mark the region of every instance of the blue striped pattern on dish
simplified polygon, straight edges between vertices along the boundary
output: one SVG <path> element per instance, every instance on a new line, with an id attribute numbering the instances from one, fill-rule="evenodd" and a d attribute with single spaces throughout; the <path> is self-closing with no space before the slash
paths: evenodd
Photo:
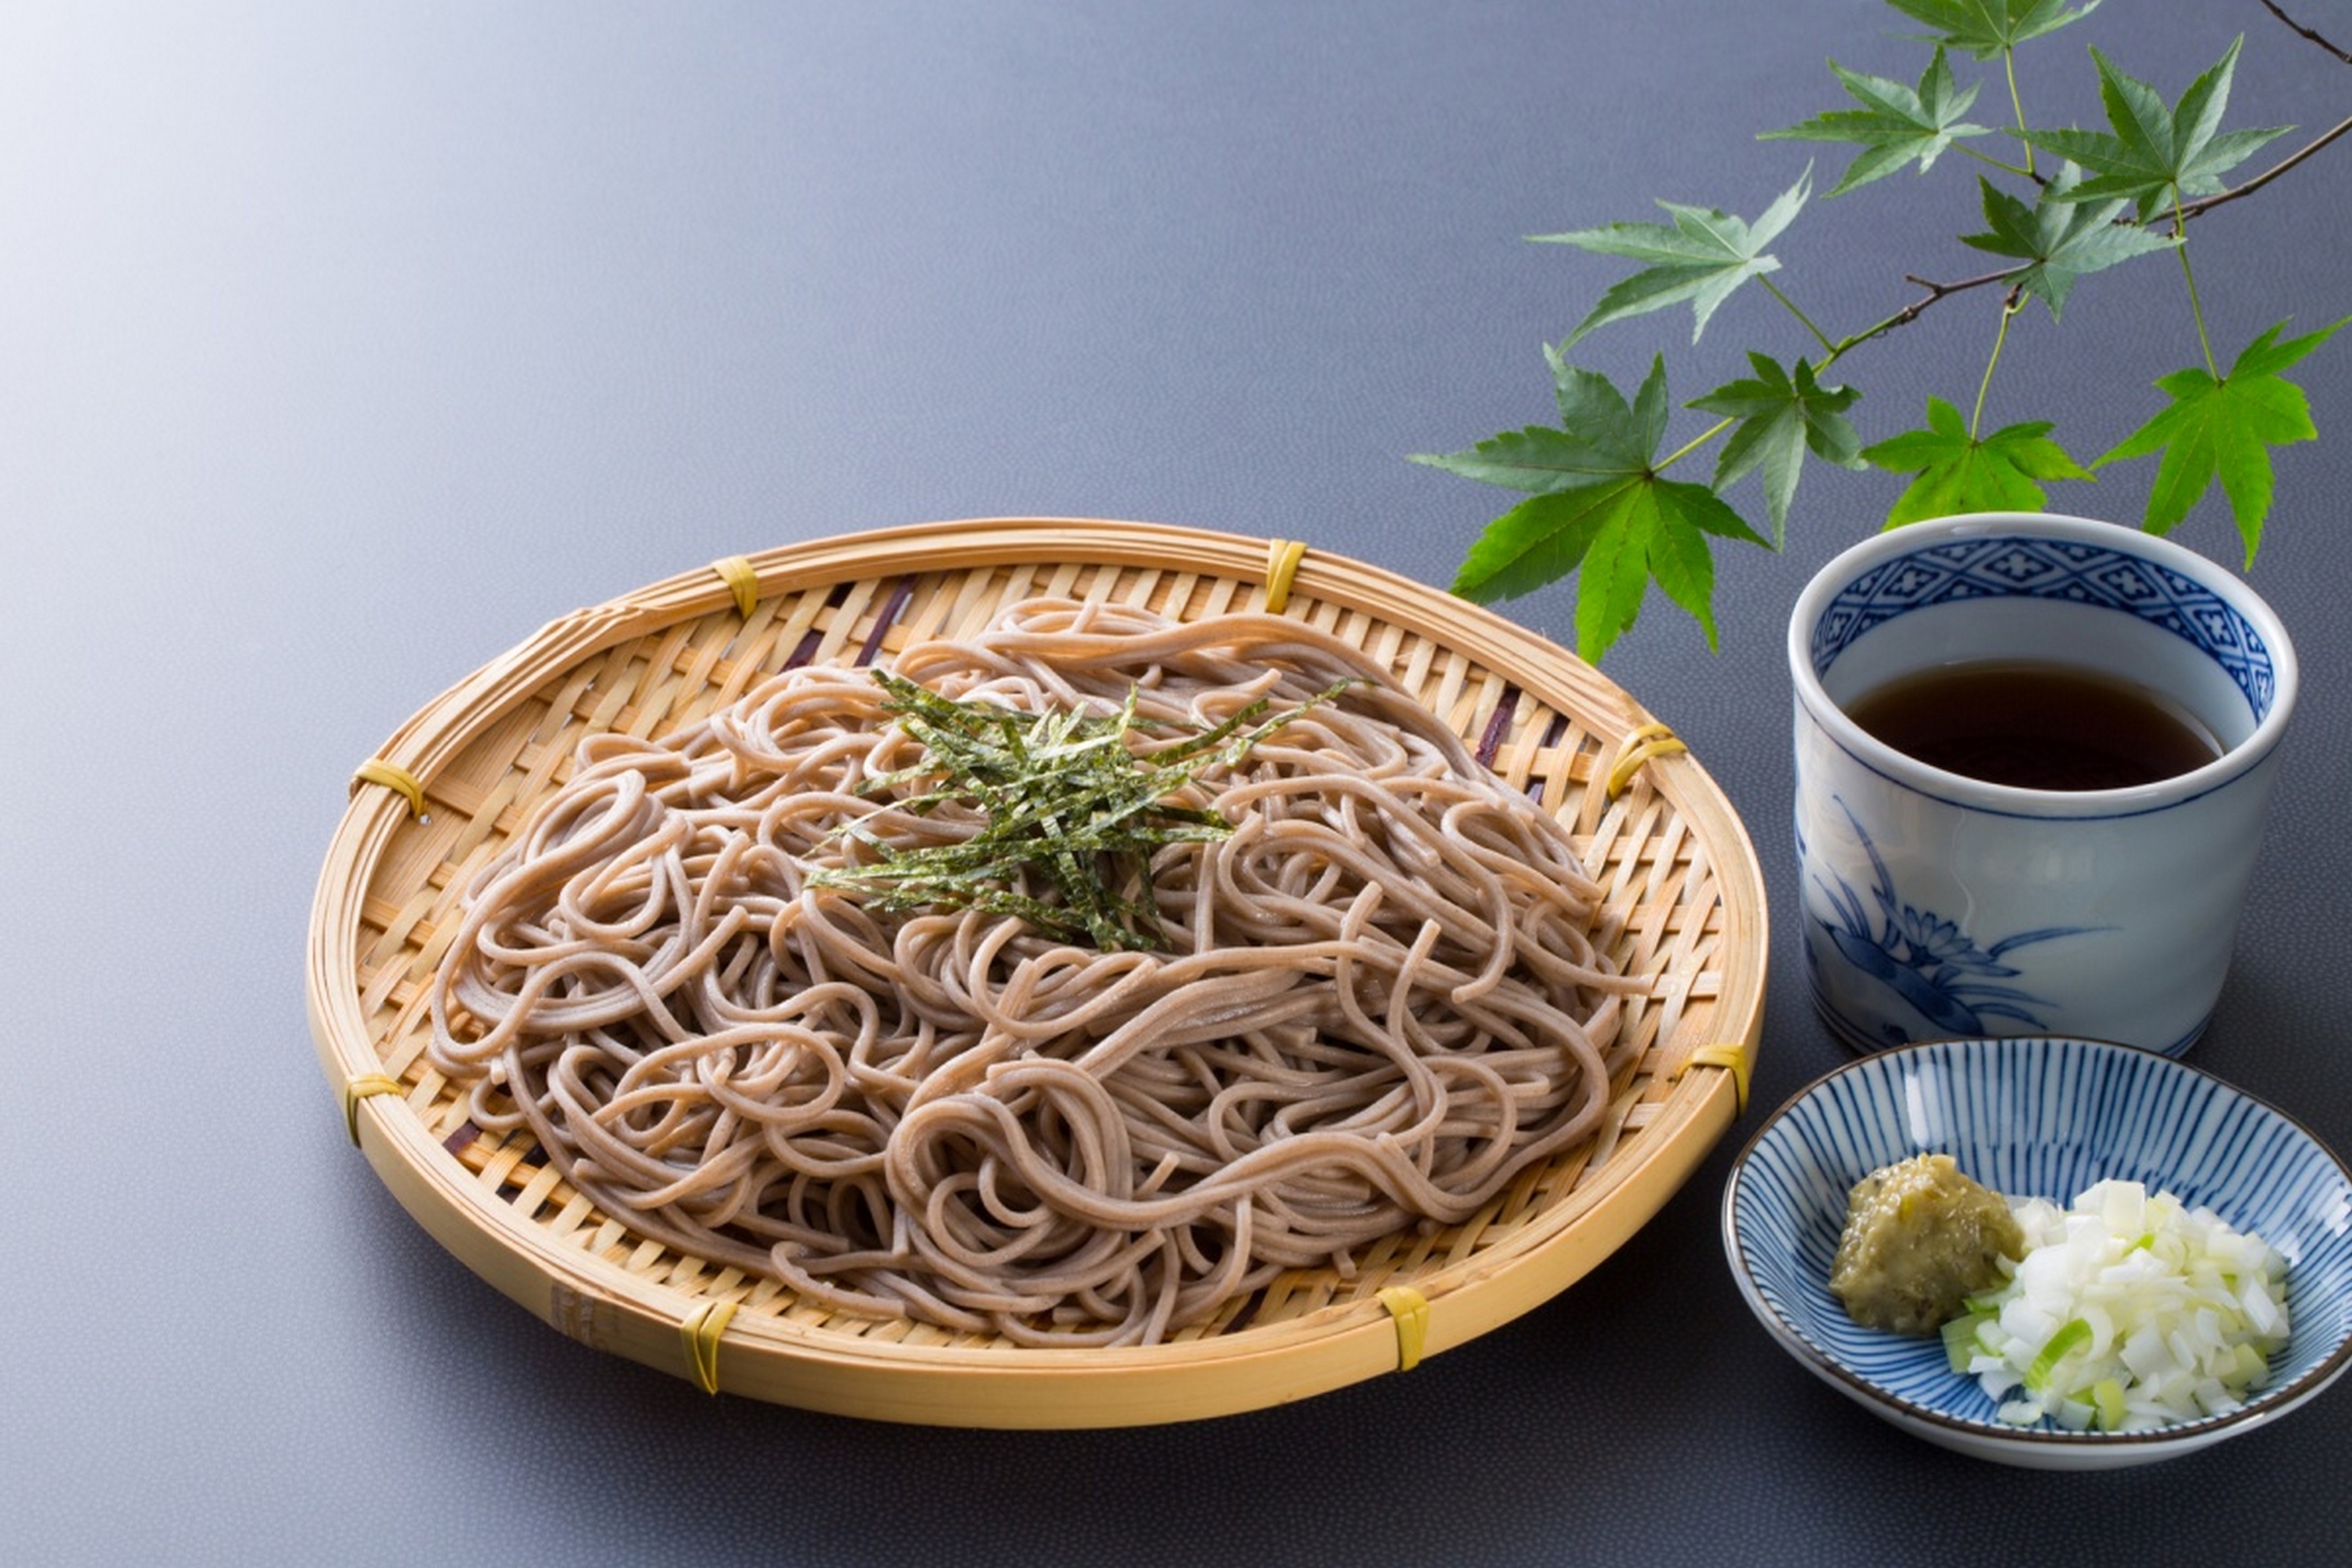
<path id="1" fill-rule="evenodd" d="M 1891 1402 L 1914 1417 L 2047 1442 L 2116 1443 L 2211 1429 L 2303 1396 L 2341 1370 L 2352 1351 L 2352 1171 L 2291 1118 L 2197 1068 L 2147 1051 L 2071 1038 L 2021 1037 L 1928 1043 L 1859 1058 L 1807 1088 L 1760 1128 L 1737 1163 L 1724 1201 L 1725 1246 L 1752 1309 L 1788 1349 L 1852 1391 Z M 1872 1170 L 1923 1152 L 1950 1152 L 1966 1173 L 2004 1194 L 2067 1203 L 2101 1178 L 2132 1179 L 2214 1210 L 2238 1229 L 2256 1231 L 2288 1259 L 2286 1295 L 2293 1337 L 2273 1360 L 2272 1382 L 2242 1411 L 2142 1435 L 2102 1436 L 2005 1426 L 1974 1380 L 1949 1372 L 1940 1341 L 1897 1336 L 1856 1326 L 1827 1287 L 1851 1185 Z"/>

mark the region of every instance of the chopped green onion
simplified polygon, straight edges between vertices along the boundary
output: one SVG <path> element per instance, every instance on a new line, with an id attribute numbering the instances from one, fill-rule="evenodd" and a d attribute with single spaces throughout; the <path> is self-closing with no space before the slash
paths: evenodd
<path id="1" fill-rule="evenodd" d="M 1979 1330 L 1992 1315 L 1986 1312 L 1970 1312 L 1944 1323 L 1940 1331 L 1950 1369 L 1957 1373 L 1968 1373 L 1970 1362 L 1980 1351 Z"/>
<path id="2" fill-rule="evenodd" d="M 2028 1245 L 2007 1285 L 1969 1306 L 1987 1319 L 1975 1331 L 1981 1351 L 1967 1363 L 2001 1421 L 2028 1426 L 2047 1419 L 2069 1429 L 2142 1430 L 2230 1410 L 2268 1380 L 2267 1357 L 2288 1341 L 2283 1258 L 2254 1234 L 2236 1232 L 2209 1208 L 2189 1209 L 2168 1194 L 2147 1194 L 2139 1183 L 2109 1180 L 2090 1186 L 2067 1211 L 2039 1196 L 2013 1203 L 2012 1211 Z"/>
<path id="3" fill-rule="evenodd" d="M 2025 1373 L 2024 1385 L 2029 1391 L 2038 1392 L 2047 1387 L 2057 1366 L 2065 1356 L 2077 1348 L 2089 1342 L 2093 1334 L 2092 1327 L 2084 1318 L 2072 1319 L 2051 1336 Z"/>

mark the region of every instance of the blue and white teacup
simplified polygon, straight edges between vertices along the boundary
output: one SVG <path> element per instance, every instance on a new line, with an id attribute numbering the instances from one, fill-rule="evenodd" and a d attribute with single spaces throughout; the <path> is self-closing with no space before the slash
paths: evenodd
<path id="1" fill-rule="evenodd" d="M 1791 617 L 1789 649 L 1795 690 L 1795 820 L 1806 970 L 1819 1011 L 1847 1045 L 1862 1050 L 1932 1038 L 2051 1033 L 2115 1041 L 2179 1055 L 2205 1029 L 2223 986 L 2297 682 L 2295 658 L 2276 616 L 2232 574 L 2168 541 L 2107 523 L 2045 514 L 1988 513 L 1929 521 L 1880 534 L 1838 555 L 1802 591 Z M 2161 692 L 2210 732 L 2220 752 L 2211 761 L 2152 784 L 2064 791 L 1990 783 L 1917 761 L 1864 731 L 1846 710 L 1891 681 L 1940 666 L 1995 660 L 2056 662 Z"/>

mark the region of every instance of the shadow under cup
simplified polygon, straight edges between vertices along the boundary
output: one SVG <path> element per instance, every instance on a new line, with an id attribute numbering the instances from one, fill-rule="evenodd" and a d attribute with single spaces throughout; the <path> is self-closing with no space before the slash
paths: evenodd
<path id="1" fill-rule="evenodd" d="M 2228 571 L 2155 536 L 2102 522 L 2038 514 L 1983 514 L 1916 523 L 1868 540 L 1835 558 L 1802 592 L 1791 619 L 1789 647 L 1795 694 L 1796 828 L 1805 964 L 1817 1009 L 1848 1046 L 1863 1050 L 1934 1038 L 2058 1032 L 2179 1054 L 2204 1030 L 2225 978 L 2297 680 L 2294 654 L 2274 613 Z M 2148 688 L 2187 710 L 2221 743 L 2221 756 L 2183 774 L 2126 788 L 2053 792 L 1988 783 L 1917 762 L 1861 730 L 1844 708 L 1896 679 L 1941 667 L 1990 661 L 2055 664 Z"/>

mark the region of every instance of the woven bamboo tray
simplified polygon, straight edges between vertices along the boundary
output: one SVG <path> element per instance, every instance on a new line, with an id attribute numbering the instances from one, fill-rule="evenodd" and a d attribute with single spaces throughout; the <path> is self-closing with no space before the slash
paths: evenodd
<path id="1" fill-rule="evenodd" d="M 724 1391 L 824 1411 L 904 1421 L 1004 1427 L 1107 1426 L 1205 1417 L 1294 1400 L 1415 1363 L 1526 1312 L 1591 1269 L 1655 1213 L 1738 1118 L 1761 1019 L 1766 905 L 1751 845 L 1719 790 L 1667 731 L 1611 682 L 1564 651 L 1487 612 L 1374 568 L 1287 543 L 1137 523 L 1037 518 L 900 527 L 732 558 L 558 620 L 424 708 L 360 768 L 317 889 L 308 945 L 308 1002 L 317 1047 L 352 1137 L 396 1198 L 440 1243 L 496 1288 L 573 1339 Z M 1058 1350 L 832 1313 L 772 1281 L 719 1268 L 634 1234 L 567 1187 L 526 1135 L 482 1134 L 425 1057 L 427 984 L 453 926 L 457 890 L 570 773 L 577 742 L 594 731 L 652 736 L 697 720 L 777 669 L 805 661 L 885 661 L 913 640 L 982 626 L 1003 605 L 1041 593 L 1134 604 L 1182 618 L 1269 608 L 1302 618 L 1365 649 L 1518 786 L 1568 823 L 1607 897 L 1601 946 L 1651 986 L 1623 1014 L 1641 1047 L 1594 1142 L 1528 1173 L 1468 1224 L 1376 1247 L 1349 1280 L 1327 1268 L 1289 1274 L 1217 1322 L 1148 1349 Z"/>

